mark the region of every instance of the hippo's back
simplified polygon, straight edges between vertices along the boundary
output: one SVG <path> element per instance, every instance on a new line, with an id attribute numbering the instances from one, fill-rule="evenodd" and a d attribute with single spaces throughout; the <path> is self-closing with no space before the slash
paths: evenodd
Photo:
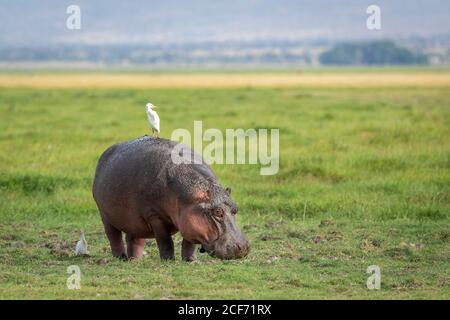
<path id="1" fill-rule="evenodd" d="M 171 151 L 175 143 L 165 139 L 157 139 L 145 136 L 133 140 L 114 145 L 107 149 L 101 156 L 97 165 L 93 186 L 93 194 L 96 201 L 100 200 L 105 197 L 123 198 L 137 193 L 142 190 L 146 190 L 146 195 L 151 194 L 151 190 L 158 190 L 165 185 L 165 180 L 161 175 L 170 163 L 170 159 Z"/>

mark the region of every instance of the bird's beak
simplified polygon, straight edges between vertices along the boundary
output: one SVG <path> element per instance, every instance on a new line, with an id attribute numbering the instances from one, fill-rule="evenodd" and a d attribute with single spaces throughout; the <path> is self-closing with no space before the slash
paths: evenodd
<path id="1" fill-rule="evenodd" d="M 153 105 L 153 109 L 159 108 L 157 107 L 159 106 Z"/>

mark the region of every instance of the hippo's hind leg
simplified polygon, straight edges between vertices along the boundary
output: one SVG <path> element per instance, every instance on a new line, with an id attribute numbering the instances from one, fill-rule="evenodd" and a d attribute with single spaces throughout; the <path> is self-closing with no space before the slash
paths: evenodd
<path id="1" fill-rule="evenodd" d="M 113 256 L 122 259 L 127 259 L 127 255 L 126 255 L 123 241 L 122 236 L 122 232 L 110 224 L 106 219 L 102 217 L 102 219 L 104 226 L 105 232 L 109 240 L 112 253 Z"/>
<path id="2" fill-rule="evenodd" d="M 142 257 L 143 255 L 145 243 L 145 239 L 143 238 L 136 238 L 129 234 L 126 234 L 127 250 L 128 258 L 131 259 L 137 259 Z"/>

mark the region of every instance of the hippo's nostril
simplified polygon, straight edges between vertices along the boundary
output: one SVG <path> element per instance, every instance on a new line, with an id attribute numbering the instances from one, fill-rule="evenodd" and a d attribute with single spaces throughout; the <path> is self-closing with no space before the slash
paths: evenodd
<path id="1" fill-rule="evenodd" d="M 249 251 L 250 251 L 250 247 L 248 243 L 246 243 L 242 248 L 240 252 L 241 256 L 244 257 L 247 255 L 248 255 Z"/>
<path id="2" fill-rule="evenodd" d="M 237 258 L 241 258 L 247 256 L 247 255 L 249 251 L 249 245 L 247 244 L 236 244 L 235 249 L 235 255 Z"/>

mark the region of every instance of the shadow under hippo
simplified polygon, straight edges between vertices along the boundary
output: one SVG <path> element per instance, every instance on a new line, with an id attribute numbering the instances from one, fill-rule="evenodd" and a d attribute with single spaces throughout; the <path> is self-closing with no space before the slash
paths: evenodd
<path id="1" fill-rule="evenodd" d="M 249 243 L 238 227 L 236 221 L 237 206 L 231 198 L 231 190 L 223 188 L 209 166 L 200 158 L 200 164 L 188 163 L 175 164 L 171 157 L 172 151 L 178 143 L 165 139 L 144 136 L 136 139 L 111 146 L 101 156 L 97 165 L 93 186 L 93 196 L 98 207 L 111 248 L 113 256 L 123 258 L 141 258 L 146 238 L 155 238 L 159 249 L 161 259 L 174 259 L 174 247 L 172 235 L 179 231 L 183 237 L 181 250 L 183 260 L 192 261 L 196 259 L 196 244 L 201 244 L 202 250 L 221 259 L 235 259 L 245 257 L 249 251 Z M 122 232 L 126 234 L 127 250 L 125 253 Z M 194 152 L 186 147 L 189 152 Z"/>

